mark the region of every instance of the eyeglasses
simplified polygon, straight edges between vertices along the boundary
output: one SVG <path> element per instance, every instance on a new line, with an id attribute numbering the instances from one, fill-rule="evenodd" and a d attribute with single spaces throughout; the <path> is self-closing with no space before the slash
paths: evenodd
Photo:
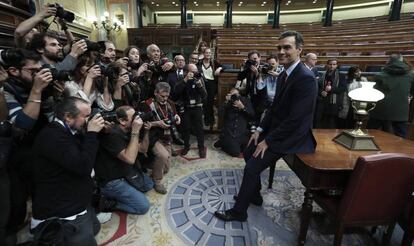
<path id="1" fill-rule="evenodd" d="M 39 72 L 39 71 L 43 69 L 41 68 L 28 68 L 22 67 L 21 70 L 24 70 L 29 72 L 32 76 Z"/>

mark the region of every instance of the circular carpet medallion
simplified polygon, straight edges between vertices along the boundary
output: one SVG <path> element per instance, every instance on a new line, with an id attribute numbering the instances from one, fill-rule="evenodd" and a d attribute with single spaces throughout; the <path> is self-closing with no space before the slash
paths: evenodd
<path id="1" fill-rule="evenodd" d="M 242 174 L 242 170 L 238 169 L 216 169 L 212 170 L 205 170 L 196 172 L 179 180 L 171 189 L 166 201 L 166 217 L 169 225 L 174 232 L 184 241 L 186 245 L 205 245 L 209 246 L 232 245 L 251 245 L 251 241 L 248 228 L 247 223 L 235 222 L 224 222 L 214 217 L 214 212 L 218 210 L 224 210 L 233 207 L 234 203 L 233 197 L 237 192 L 240 185 Z"/>

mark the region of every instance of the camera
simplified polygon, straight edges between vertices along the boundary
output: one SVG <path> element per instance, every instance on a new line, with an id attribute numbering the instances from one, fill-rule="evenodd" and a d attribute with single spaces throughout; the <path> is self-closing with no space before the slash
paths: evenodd
<path id="1" fill-rule="evenodd" d="M 104 52 L 106 48 L 104 42 L 94 42 L 87 39 L 84 39 L 85 42 L 87 46 L 87 50 L 90 51 Z"/>
<path id="2" fill-rule="evenodd" d="M 256 61 L 252 60 L 249 59 L 249 61 L 248 59 L 245 63 L 245 67 L 244 65 L 245 69 L 250 69 L 251 66 L 255 66 L 257 64 Z"/>
<path id="3" fill-rule="evenodd" d="M 5 67 L 9 67 L 17 64 L 21 62 L 20 61 L 24 59 L 23 54 L 17 49 L 8 49 L 6 50 L 0 50 L 0 64 Z"/>
<path id="4" fill-rule="evenodd" d="M 194 80 L 197 81 L 201 79 L 202 78 L 202 74 L 198 72 L 194 73 Z"/>
<path id="5" fill-rule="evenodd" d="M 235 101 L 240 100 L 240 95 L 238 94 L 232 94 L 230 97 L 230 102 L 232 105 Z"/>
<path id="6" fill-rule="evenodd" d="M 117 117 L 116 112 L 112 111 L 104 111 L 98 108 L 93 108 L 91 113 L 89 117 L 89 120 L 91 120 L 95 115 L 100 114 L 103 119 L 108 122 L 115 122 L 117 121 Z"/>
<path id="7" fill-rule="evenodd" d="M 147 67 L 148 69 L 149 70 L 154 73 L 159 73 L 163 72 L 162 67 L 167 61 L 168 63 L 168 58 L 164 58 L 160 59 L 160 60 L 159 64 L 155 64 L 152 60 L 150 63 L 149 62 Z"/>
<path id="8" fill-rule="evenodd" d="M 272 68 L 270 64 L 265 63 L 265 64 L 260 65 L 260 72 L 263 74 L 268 74 L 268 72 L 272 70 Z"/>
<path id="9" fill-rule="evenodd" d="M 56 3 L 52 4 L 47 5 L 50 7 L 54 7 L 56 8 L 56 12 L 55 16 L 65 20 L 68 22 L 72 23 L 74 21 L 75 17 L 74 13 L 69 11 L 65 10 L 64 9 L 60 4 Z"/>
<path id="10" fill-rule="evenodd" d="M 153 116 L 153 112 L 146 112 L 146 113 L 144 112 L 136 111 L 133 117 L 134 120 L 136 116 L 141 118 L 143 122 L 148 122 L 152 120 L 154 115 Z"/>
<path id="11" fill-rule="evenodd" d="M 42 67 L 42 69 L 46 68 L 49 69 L 52 75 L 52 79 L 54 80 L 61 81 L 70 81 L 71 79 L 71 72 L 69 71 L 62 70 L 58 70 L 54 67 L 49 64 L 43 64 Z M 48 84 L 51 85 L 53 84 Z"/>

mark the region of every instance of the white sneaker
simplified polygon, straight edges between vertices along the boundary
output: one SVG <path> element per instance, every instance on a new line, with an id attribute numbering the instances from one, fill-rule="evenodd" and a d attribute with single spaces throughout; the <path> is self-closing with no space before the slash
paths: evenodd
<path id="1" fill-rule="evenodd" d="M 107 222 L 111 219 L 112 215 L 112 213 L 108 212 L 102 212 L 97 214 L 97 218 L 101 225 L 102 224 L 103 224 Z"/>

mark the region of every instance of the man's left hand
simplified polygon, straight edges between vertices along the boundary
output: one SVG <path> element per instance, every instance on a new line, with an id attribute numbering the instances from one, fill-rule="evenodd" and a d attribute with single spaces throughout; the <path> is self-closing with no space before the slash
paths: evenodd
<path id="1" fill-rule="evenodd" d="M 180 125 L 181 121 L 181 119 L 179 115 L 177 113 L 175 116 L 175 123 L 176 125 Z"/>
<path id="2" fill-rule="evenodd" d="M 254 157 L 257 158 L 258 158 L 259 154 L 261 157 L 259 158 L 263 159 L 265 151 L 268 149 L 268 146 L 265 140 L 262 140 L 257 146 L 255 152 L 253 154 Z"/>
<path id="3" fill-rule="evenodd" d="M 171 62 L 166 62 L 163 66 L 162 64 L 162 69 L 165 73 L 165 71 L 168 71 L 175 65 Z"/>
<path id="4" fill-rule="evenodd" d="M 241 100 L 236 100 L 235 102 L 234 100 L 233 106 L 241 110 L 243 110 L 245 107 L 243 103 L 242 104 Z"/>

